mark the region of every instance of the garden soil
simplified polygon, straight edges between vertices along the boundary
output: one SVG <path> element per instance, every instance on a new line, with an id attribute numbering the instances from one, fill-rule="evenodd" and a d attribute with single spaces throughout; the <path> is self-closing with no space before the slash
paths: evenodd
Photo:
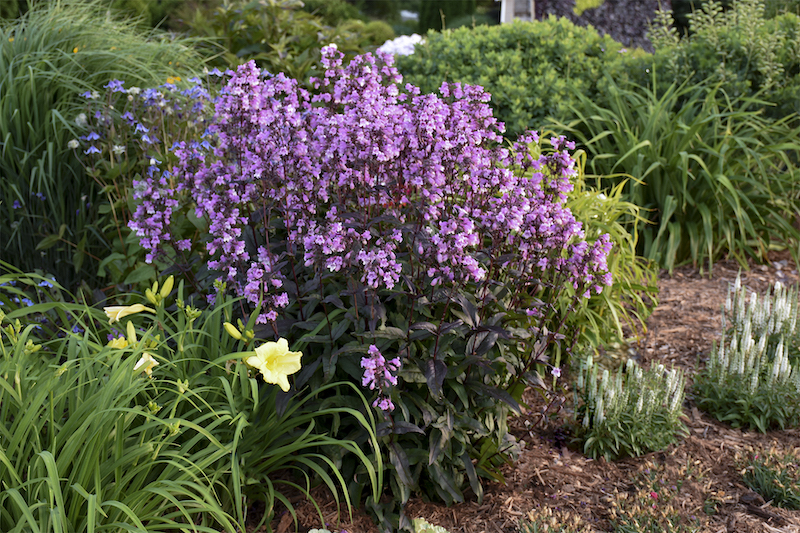
<path id="1" fill-rule="evenodd" d="M 579 531 L 693 531 L 715 533 L 800 532 L 800 511 L 784 510 L 764 501 L 743 483 L 744 459 L 755 454 L 800 452 L 800 430 L 775 431 L 765 434 L 734 429 L 697 410 L 690 395 L 691 377 L 719 338 L 721 310 L 729 284 L 733 283 L 741 268 L 735 262 L 721 262 L 702 272 L 693 267 L 678 268 L 671 274 L 662 271 L 659 281 L 659 302 L 647 323 L 647 329 L 639 340 L 601 355 L 609 364 L 632 357 L 646 366 L 654 362 L 683 369 L 687 376 L 687 400 L 684 407 L 688 435 L 664 451 L 612 462 L 588 459 L 570 445 L 568 400 L 559 411 L 554 402 L 531 389 L 524 399 L 530 408 L 511 421 L 512 433 L 524 446 L 517 461 L 504 469 L 505 483 L 486 483 L 483 501 L 471 500 L 449 507 L 412 498 L 404 510 L 410 518 L 421 517 L 454 533 L 510 533 L 519 531 L 520 520 L 536 518 L 541 528 L 528 531 L 545 531 L 543 524 L 575 525 Z M 297 500 L 298 523 L 287 513 L 272 525 L 280 533 L 326 527 L 333 532 L 374 533 L 379 531 L 365 514 L 355 509 L 353 519 L 337 519 L 336 503 L 321 491 L 315 492 L 326 524 L 309 502 Z M 777 280 L 788 286 L 798 282 L 797 268 L 787 254 L 774 254 L 768 265 L 754 265 L 741 273 L 744 286 L 763 295 Z M 561 391 L 570 401 L 572 393 Z"/>

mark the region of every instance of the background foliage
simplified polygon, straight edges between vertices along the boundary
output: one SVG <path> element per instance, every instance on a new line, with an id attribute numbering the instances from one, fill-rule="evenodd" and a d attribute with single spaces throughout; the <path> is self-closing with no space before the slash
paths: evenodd
<path id="1" fill-rule="evenodd" d="M 58 0 L 37 4 L 22 17 L 0 26 L 0 171 L 3 176 L 0 186 L 0 249 L 4 257 L 14 257 L 16 266 L 28 272 L 38 268 L 53 274 L 66 286 L 73 287 L 84 280 L 96 286 L 97 265 L 109 248 L 108 241 L 96 222 L 102 197 L 100 187 L 87 175 L 67 144 L 79 135 L 75 121 L 85 100 L 79 95 L 86 91 L 104 91 L 103 86 L 116 77 L 144 86 L 161 85 L 170 76 L 198 66 L 200 62 L 185 40 L 167 40 L 156 34 L 143 34 L 136 25 L 109 19 L 100 1 Z M 49 246 L 43 249 L 42 241 L 49 236 Z"/>
<path id="2" fill-rule="evenodd" d="M 600 176 L 624 175 L 634 177 L 625 183 L 626 198 L 644 210 L 651 223 L 638 226 L 640 254 L 668 269 L 687 261 L 700 265 L 730 255 L 745 266 L 747 257 L 764 259 L 768 250 L 795 242 L 799 234 L 791 223 L 798 210 L 798 173 L 790 156 L 800 148 L 798 130 L 791 125 L 792 116 L 776 121 L 764 117 L 760 109 L 763 101 L 731 97 L 719 88 L 705 83 L 675 82 L 662 93 L 655 92 L 659 79 L 654 71 L 648 87 L 606 78 L 606 106 L 580 94 L 574 95 L 581 104 L 572 108 L 576 119 L 568 124 L 554 123 L 553 129 L 567 132 L 581 142 L 588 154 L 587 168 Z"/>

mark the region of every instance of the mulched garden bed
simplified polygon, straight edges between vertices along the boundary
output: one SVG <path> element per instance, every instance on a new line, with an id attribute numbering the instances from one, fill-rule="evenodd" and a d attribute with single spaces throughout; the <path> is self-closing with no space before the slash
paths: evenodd
<path id="1" fill-rule="evenodd" d="M 531 392 L 526 398 L 530 408 L 511 422 L 513 435 L 526 444 L 517 462 L 505 468 L 506 484 L 487 483 L 483 502 L 471 501 L 449 507 L 412 498 L 405 510 L 410 517 L 421 517 L 454 533 L 509 533 L 518 531 L 519 520 L 533 515 L 560 524 L 577 524 L 589 531 L 609 531 L 626 516 L 639 515 L 642 531 L 694 531 L 714 533 L 800 532 L 800 511 L 787 511 L 765 502 L 742 483 L 742 459 L 752 453 L 800 451 L 800 430 L 773 431 L 766 435 L 733 429 L 698 411 L 691 400 L 690 384 L 693 373 L 719 337 L 721 310 L 729 283 L 733 283 L 740 270 L 735 262 L 722 262 L 703 272 L 693 267 L 682 267 L 669 274 L 663 271 L 659 280 L 659 303 L 648 321 L 646 334 L 638 343 L 604 354 L 608 359 L 632 357 L 646 365 L 653 361 L 682 368 L 688 377 L 685 411 L 689 435 L 664 451 L 613 462 L 588 459 L 567 445 L 570 438 L 563 426 L 569 415 L 567 409 L 542 421 L 541 410 L 547 405 L 538 393 Z M 755 265 L 741 274 L 743 285 L 763 295 L 777 280 L 788 286 L 798 282 L 797 268 L 787 253 L 772 255 L 770 265 Z M 346 530 L 350 533 L 372 533 L 378 531 L 366 515 L 355 510 L 354 520 L 337 520 L 336 506 L 320 492 L 320 502 L 330 531 Z M 299 531 L 305 533 L 309 528 L 323 527 L 311 503 L 298 503 Z M 277 527 L 279 533 L 296 530 L 291 520 L 286 519 Z"/>

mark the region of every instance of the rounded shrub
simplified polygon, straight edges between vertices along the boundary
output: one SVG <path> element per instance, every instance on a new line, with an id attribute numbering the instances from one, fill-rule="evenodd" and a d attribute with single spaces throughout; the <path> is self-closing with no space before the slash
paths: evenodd
<path id="1" fill-rule="evenodd" d="M 593 28 L 577 27 L 567 20 L 551 17 L 537 22 L 518 22 L 497 26 L 482 26 L 428 34 L 425 45 L 419 45 L 413 55 L 397 58 L 397 65 L 406 80 L 427 92 L 436 91 L 442 81 L 479 85 L 492 95 L 491 105 L 497 118 L 504 123 L 508 133 L 513 134 L 534 128 L 549 116 L 565 119 L 570 116 L 570 105 L 576 103 L 575 91 L 592 98 L 597 95 L 597 83 L 607 66 L 621 56 L 622 46 L 610 37 L 601 35 Z"/>

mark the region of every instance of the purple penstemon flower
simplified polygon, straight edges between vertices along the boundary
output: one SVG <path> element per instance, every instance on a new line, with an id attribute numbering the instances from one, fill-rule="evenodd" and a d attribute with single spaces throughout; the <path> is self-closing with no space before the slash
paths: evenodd
<path id="1" fill-rule="evenodd" d="M 397 385 L 397 378 L 394 373 L 400 369 L 400 358 L 394 358 L 387 361 L 375 344 L 373 344 L 368 347 L 367 355 L 361 359 L 361 366 L 364 370 L 362 381 L 362 386 L 367 387 L 371 390 L 379 390 L 379 397 L 373 402 L 373 406 L 379 408 L 384 411 L 393 411 L 394 405 L 386 392 L 391 387 Z"/>
<path id="2" fill-rule="evenodd" d="M 528 149 L 541 143 L 537 132 L 527 132 L 509 150 L 502 147 L 503 126 L 492 116 L 488 95 L 481 87 L 444 83 L 437 94 L 421 94 L 418 88 L 405 84 L 387 54 L 357 56 L 347 67 L 342 65 L 343 54 L 328 46 L 322 50 L 323 76 L 312 80 L 313 94 L 282 74 L 264 77 L 252 62 L 239 67 L 216 100 L 214 121 L 199 141 L 179 141 L 171 148 L 177 159 L 170 180 L 153 165 L 135 187 L 135 198 L 140 202 L 130 224 L 148 251 L 148 262 L 169 248 L 185 250 L 186 242 L 170 240 L 169 222 L 180 198 L 191 198 L 196 216 L 208 223 L 208 266 L 258 310 L 258 323 L 272 322 L 289 302 L 282 283 L 286 275 L 269 245 L 246 242 L 259 229 L 253 227 L 253 209 L 264 209 L 263 219 L 280 220 L 287 235 L 285 245 L 293 260 L 322 274 L 339 271 L 355 277 L 371 291 L 397 291 L 405 275 L 419 274 L 418 286 L 461 287 L 468 283 L 512 282 L 521 289 L 538 281 L 545 270 L 555 272 L 586 297 L 610 283 L 606 259 L 611 244 L 607 235 L 589 244 L 580 224 L 564 204 L 578 170 L 569 152 L 575 145 L 561 136 L 549 140 L 554 151 L 535 155 Z M 156 103 L 164 95 L 146 89 L 142 96 Z M 538 317 L 543 312 L 526 304 L 522 311 Z M 136 132 L 148 134 L 146 127 L 138 122 Z M 197 92 L 200 102 L 209 98 Z"/>

